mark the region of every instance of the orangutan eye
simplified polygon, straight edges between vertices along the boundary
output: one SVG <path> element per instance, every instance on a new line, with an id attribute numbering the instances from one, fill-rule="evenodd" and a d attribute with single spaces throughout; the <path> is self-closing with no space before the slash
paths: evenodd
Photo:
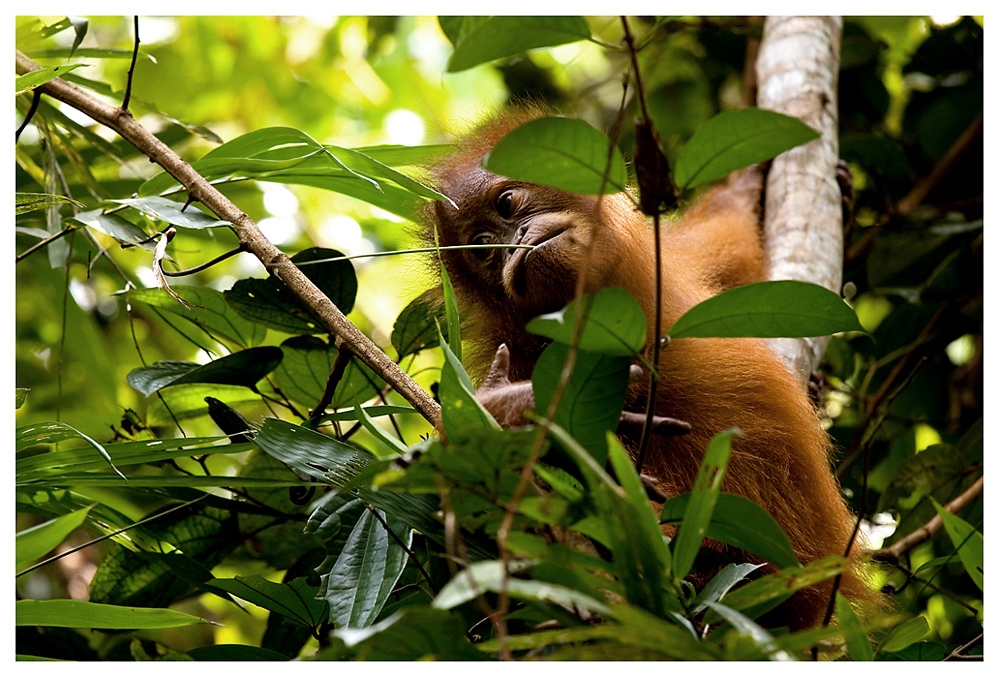
<path id="1" fill-rule="evenodd" d="M 470 244 L 475 245 L 487 245 L 494 244 L 496 241 L 493 235 L 489 233 L 480 233 L 473 238 Z M 476 249 L 472 250 L 473 254 L 480 260 L 485 260 L 490 257 L 495 250 L 493 249 L 487 249 Z"/>
<path id="2" fill-rule="evenodd" d="M 505 219 L 510 219 L 513 213 L 513 193 L 510 191 L 506 191 L 498 197 L 496 204 L 496 210 L 501 217 Z"/>

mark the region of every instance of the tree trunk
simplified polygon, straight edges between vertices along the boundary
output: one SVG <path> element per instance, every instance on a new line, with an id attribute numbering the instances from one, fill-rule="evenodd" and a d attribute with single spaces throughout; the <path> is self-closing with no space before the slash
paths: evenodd
<path id="1" fill-rule="evenodd" d="M 796 117 L 821 133 L 819 139 L 784 153 L 773 161 L 766 184 L 764 233 L 769 278 L 773 280 L 798 280 L 819 284 L 837 293 L 841 291 L 843 258 L 842 196 L 836 176 L 839 157 L 837 91 L 842 20 L 838 17 L 767 17 L 756 64 L 758 106 Z M 783 361 L 806 384 L 825 350 L 829 336 L 803 339 L 774 339 L 771 344 Z"/>

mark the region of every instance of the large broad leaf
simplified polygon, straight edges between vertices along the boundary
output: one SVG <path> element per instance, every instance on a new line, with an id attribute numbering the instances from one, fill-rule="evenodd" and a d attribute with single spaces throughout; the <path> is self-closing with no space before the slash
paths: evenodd
<path id="1" fill-rule="evenodd" d="M 864 331 L 853 309 L 836 294 L 816 284 L 790 280 L 759 282 L 728 290 L 697 305 L 688 311 L 675 322 L 668 333 L 671 339 L 695 337 L 813 337 L 848 331 Z"/>
<path id="2" fill-rule="evenodd" d="M 819 137 L 818 133 L 797 119 L 776 112 L 753 108 L 724 111 L 704 123 L 696 132 L 684 147 L 675 165 L 675 179 L 683 190 L 726 176 L 731 172 L 772 158 L 789 149 Z"/>
<path id="3" fill-rule="evenodd" d="M 982 533 L 976 530 L 967 522 L 958 516 L 945 510 L 931 497 L 932 502 L 939 517 L 942 521 L 949 537 L 956 550 L 963 565 L 975 584 L 983 591 L 984 582 L 984 541 Z"/>
<path id="4" fill-rule="evenodd" d="M 930 633 L 930 626 L 927 619 L 924 615 L 919 615 L 905 621 L 892 629 L 882 641 L 881 651 L 893 653 L 901 651 L 919 641 Z"/>
<path id="5" fill-rule="evenodd" d="M 738 435 L 739 431 L 733 429 L 714 436 L 707 449 L 697 475 L 683 519 L 673 544 L 673 574 L 676 579 L 682 579 L 689 573 L 713 515 L 728 463 L 733 435 Z"/>
<path id="6" fill-rule="evenodd" d="M 719 493 L 711 520 L 705 531 L 705 537 L 726 543 L 753 554 L 780 567 L 794 566 L 797 561 L 788 538 L 770 515 L 754 502 L 738 495 Z M 692 497 L 689 493 L 672 498 L 664 503 L 660 520 L 666 523 L 681 523 Z"/>
<path id="7" fill-rule="evenodd" d="M 232 579 L 212 579 L 210 585 L 233 594 L 249 602 L 280 615 L 297 624 L 316 629 L 326 618 L 326 601 L 316 598 L 316 587 L 309 585 L 304 577 L 295 579 L 287 583 L 275 583 L 258 574 L 247 576 L 238 575 Z"/>
<path id="8" fill-rule="evenodd" d="M 15 606 L 15 625 L 20 626 L 36 626 L 111 629 L 156 629 L 173 628 L 200 623 L 209 623 L 207 620 L 174 610 L 137 607 L 124 607 L 77 600 L 17 600 Z"/>
<path id="9" fill-rule="evenodd" d="M 483 166 L 491 172 L 514 179 L 553 186 L 569 192 L 593 195 L 623 192 L 627 183 L 627 170 L 621 154 L 605 135 L 582 120 L 568 118 L 546 117 L 530 121 L 510 132 L 496 144 L 484 161 Z"/>
<path id="10" fill-rule="evenodd" d="M 278 182 L 308 185 L 338 192 L 366 201 L 403 217 L 410 217 L 417 203 L 423 199 L 445 199 L 442 195 L 392 168 L 378 159 L 356 150 L 321 144 L 303 132 L 292 128 L 277 127 L 257 130 L 236 138 L 214 149 L 193 164 L 194 169 L 209 180 L 227 177 L 246 177 Z M 433 147 L 428 151 L 411 150 L 404 154 L 398 150 L 375 147 L 370 151 L 392 164 L 410 163 L 423 157 L 440 153 L 440 147 Z M 169 174 L 161 173 L 140 187 L 140 195 L 156 195 L 177 184 Z"/>
<path id="11" fill-rule="evenodd" d="M 314 406 L 318 403 L 324 392 L 338 353 L 336 346 L 314 336 L 305 335 L 286 339 L 281 345 L 284 358 L 274 373 L 275 380 L 282 393 L 299 403 Z M 349 362 L 335 390 L 330 406 L 334 408 L 345 407 L 357 402 L 364 402 L 375 396 L 384 383 L 370 368 L 353 357 Z"/>
<path id="12" fill-rule="evenodd" d="M 237 313 L 226 301 L 222 292 L 207 287 L 187 286 L 171 286 L 176 293 L 191 304 L 190 308 L 180 305 L 166 290 L 153 288 L 133 289 L 127 293 L 130 301 L 144 303 L 164 310 L 187 319 L 209 333 L 230 340 L 243 347 L 250 347 L 262 342 L 266 334 L 266 329 L 259 325 L 251 322 Z"/>
<path id="13" fill-rule="evenodd" d="M 365 510 L 351 531 L 344 546 L 335 557 L 330 557 L 318 568 L 322 582 L 319 593 L 330 605 L 329 621 L 341 627 L 361 628 L 371 625 L 379 615 L 407 562 L 406 550 L 387 531 L 380 520 L 370 510 Z M 382 514 L 382 518 L 395 535 L 408 549 L 412 543 L 412 529 L 406 524 Z"/>
<path id="14" fill-rule="evenodd" d="M 128 384 L 148 397 L 166 386 L 185 383 L 211 383 L 240 385 L 253 388 L 255 384 L 278 365 L 282 359 L 281 349 L 271 346 L 266 346 L 247 349 L 218 359 L 204 365 L 182 361 L 161 361 L 147 367 L 133 369 L 127 376 Z"/>
<path id="15" fill-rule="evenodd" d="M 568 431 L 600 464 L 607 457 L 607 432 L 614 432 L 617 428 L 629 382 L 630 357 L 621 355 L 613 356 L 590 353 L 580 350 L 577 354 L 572 373 L 564 391 L 554 421 Z M 554 395 L 569 351 L 568 345 L 553 343 L 545 349 L 534 367 L 532 379 L 536 408 L 542 415 L 546 413 Z"/>
<path id="16" fill-rule="evenodd" d="M 15 561 L 19 565 L 41 558 L 61 543 L 72 532 L 82 524 L 86 518 L 90 508 L 88 507 L 50 520 L 17 533 L 15 543 Z"/>
<path id="17" fill-rule="evenodd" d="M 264 451 L 306 475 L 324 481 L 337 488 L 353 486 L 362 472 L 375 461 L 371 454 L 307 428 L 276 419 L 266 419 L 255 441 Z M 359 498 L 414 528 L 440 544 L 444 544 L 444 528 L 438 516 L 439 506 L 436 497 L 375 490 L 360 485 L 354 490 Z M 482 559 L 489 556 L 489 550 L 473 539 L 467 539 L 466 544 L 473 559 Z"/>
<path id="18" fill-rule="evenodd" d="M 228 222 L 222 221 L 208 215 L 193 205 L 185 205 L 166 198 L 155 196 L 116 200 L 111 201 L 135 208 L 154 221 L 163 221 L 172 225 L 187 228 L 199 229 L 231 226 Z"/>
<path id="19" fill-rule="evenodd" d="M 439 342 L 437 327 L 441 326 L 446 342 L 448 338 L 447 323 L 442 302 L 435 290 L 431 290 L 422 294 L 409 303 L 400 313 L 394 324 L 391 336 L 391 342 L 400 358 L 427 348 L 437 346 Z"/>
<path id="20" fill-rule="evenodd" d="M 264 279 L 250 278 L 237 281 L 231 288 L 223 293 L 226 301 L 241 315 L 263 326 L 292 334 L 314 334 L 327 332 L 322 324 L 278 278 L 272 275 Z M 357 277 L 350 261 L 341 259 L 329 261 L 343 256 L 340 251 L 324 248 L 308 248 L 291 257 L 292 262 L 300 267 L 304 274 L 346 315 L 352 310 L 357 292 Z"/>
<path id="21" fill-rule="evenodd" d="M 81 223 L 88 227 L 113 237 L 123 243 L 128 243 L 142 248 L 153 253 L 157 246 L 157 242 L 149 240 L 149 235 L 140 227 L 125 219 L 116 213 L 104 214 L 102 210 L 98 209 L 79 213 L 73 216 L 71 220 Z"/>
<path id="22" fill-rule="evenodd" d="M 644 312 L 632 295 L 623 288 L 604 288 L 582 298 L 581 303 L 588 311 L 579 342 L 579 349 L 589 352 L 612 356 L 631 356 L 640 352 L 646 340 L 646 320 Z M 562 310 L 536 317 L 528 322 L 527 329 L 531 332 L 545 336 L 567 345 L 571 343 L 578 305 L 575 299 Z"/>
<path id="23" fill-rule="evenodd" d="M 211 507 L 188 506 L 157 518 L 146 526 L 159 537 L 159 543 L 154 542 L 148 551 L 135 551 L 117 547 L 104 557 L 91 583 L 90 596 L 91 601 L 120 605 L 154 607 L 169 605 L 196 589 L 211 577 L 209 570 L 229 555 L 243 539 L 238 530 L 236 514 L 230 510 Z M 163 553 L 159 550 L 174 550 L 174 553 Z"/>
<path id="24" fill-rule="evenodd" d="M 456 48 L 447 65 L 447 72 L 458 72 L 483 63 L 532 49 L 560 45 L 590 38 L 590 30 L 585 19 L 577 16 L 464 16 L 460 17 L 440 17 L 439 22 L 443 31 Z"/>

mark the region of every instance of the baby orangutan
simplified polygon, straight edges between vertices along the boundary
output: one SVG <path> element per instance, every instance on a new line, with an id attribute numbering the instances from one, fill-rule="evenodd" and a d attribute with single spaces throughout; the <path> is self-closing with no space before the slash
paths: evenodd
<path id="1" fill-rule="evenodd" d="M 648 342 L 653 342 L 655 295 L 653 231 L 624 194 L 602 197 L 573 194 L 492 174 L 481 167 L 481 160 L 504 134 L 537 114 L 513 113 L 484 127 L 435 170 L 439 188 L 454 204 L 438 201 L 429 215 L 443 246 L 498 243 L 535 245 L 533 249 L 485 249 L 442 251 L 443 260 L 469 324 L 472 372 L 484 378 L 476 395 L 504 428 L 527 424 L 524 412 L 535 407 L 529 378 L 546 340 L 527 332 L 524 325 L 535 316 L 560 309 L 572 299 L 590 241 L 594 246 L 585 273 L 585 292 L 611 286 L 623 287 L 636 298 L 647 316 Z M 671 497 L 690 491 L 708 442 L 717 433 L 736 426 L 745 434 L 735 438 L 723 490 L 749 498 L 767 510 L 786 532 L 801 563 L 844 553 L 854 522 L 841 496 L 827 460 L 830 444 L 804 388 L 761 339 L 693 338 L 672 341 L 662 350 L 656 414 L 690 423 L 690 432 L 677 436 L 652 436 L 643 469 L 663 495 Z M 766 278 L 759 217 L 764 171 L 753 168 L 736 173 L 702 197 L 677 223 L 661 228 L 662 324 L 666 329 L 689 308 L 725 289 Z M 797 592 L 767 622 L 799 629 L 821 623 L 831 592 L 830 582 Z M 840 590 L 851 599 L 872 599 L 874 595 L 853 569 L 844 574 Z M 646 385 L 635 383 L 630 390 L 625 409 L 636 411 L 644 408 Z"/>

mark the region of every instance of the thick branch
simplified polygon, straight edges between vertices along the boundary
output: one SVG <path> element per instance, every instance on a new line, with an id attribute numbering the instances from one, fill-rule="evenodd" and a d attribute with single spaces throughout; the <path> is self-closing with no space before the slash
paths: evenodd
<path id="1" fill-rule="evenodd" d="M 903 554 L 932 537 L 942 528 L 943 522 L 939 515 L 935 515 L 931 520 L 921 527 L 896 542 L 892 546 L 872 551 L 871 556 L 877 560 L 894 563 L 898 562 Z M 980 477 L 976 482 L 960 495 L 942 508 L 949 513 L 957 514 L 982 494 L 984 486 L 984 478 Z"/>
<path id="2" fill-rule="evenodd" d="M 843 23 L 839 17 L 767 17 L 757 60 L 758 106 L 796 117 L 821 133 L 819 139 L 784 153 L 773 161 L 767 180 L 764 229 L 770 280 L 790 279 L 816 283 L 838 293 L 841 289 L 843 258 L 842 205 L 841 194 L 836 178 L 836 168 L 839 157 L 837 98 L 840 36 Z M 772 347 L 805 384 L 817 366 L 828 341 L 827 337 L 772 340 Z"/>
<path id="3" fill-rule="evenodd" d="M 129 112 L 109 105 L 58 77 L 39 87 L 41 91 L 77 109 L 116 132 L 168 172 L 186 188 L 192 198 L 200 202 L 220 218 L 232 224 L 242 246 L 257 257 L 267 269 L 287 285 L 320 320 L 326 329 L 341 339 L 348 348 L 418 410 L 429 422 L 439 420 L 439 405 L 364 334 L 359 331 L 344 315 L 282 252 L 266 239 L 252 219 L 239 209 L 174 152 L 138 123 Z M 16 67 L 19 74 L 39 69 L 39 65 L 21 53 L 16 53 Z"/>

